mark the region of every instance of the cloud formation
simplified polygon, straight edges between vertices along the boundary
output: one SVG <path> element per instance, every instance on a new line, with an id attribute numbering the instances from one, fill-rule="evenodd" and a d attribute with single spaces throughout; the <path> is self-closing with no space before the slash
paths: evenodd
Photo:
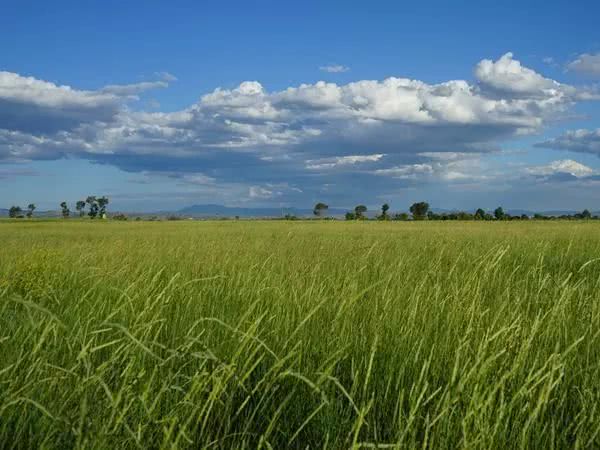
<path id="1" fill-rule="evenodd" d="M 559 174 L 567 174 L 577 178 L 582 178 L 594 175 L 594 170 L 591 168 L 573 160 L 567 159 L 569 160 L 560 160 L 554 161 L 546 165 L 531 167 L 526 169 L 527 173 L 540 176 L 551 176 Z"/>
<path id="2" fill-rule="evenodd" d="M 321 66 L 320 65 L 319 70 L 329 73 L 341 73 L 346 72 L 350 70 L 350 68 L 346 66 L 337 64 L 333 64 L 331 65 Z"/>
<path id="3" fill-rule="evenodd" d="M 574 60 L 568 64 L 567 68 L 572 71 L 587 75 L 600 77 L 600 53 L 590 54 L 585 53 L 580 55 Z"/>
<path id="4" fill-rule="evenodd" d="M 475 81 L 452 80 L 437 84 L 397 77 L 380 80 L 361 80 L 342 85 L 320 81 L 271 92 L 257 81 L 247 81 L 232 89 L 215 89 L 187 108 L 173 112 L 149 112 L 132 110 L 129 104 L 145 91 L 165 87 L 176 78 L 167 73 L 157 74 L 158 80 L 126 85 L 111 85 L 94 91 L 81 90 L 7 72 L 0 72 L 0 161 L 9 162 L 76 157 L 116 166 L 124 170 L 161 176 L 167 172 L 183 182 L 200 186 L 235 186 L 236 193 L 246 190 L 249 198 L 261 200 L 290 198 L 302 192 L 307 196 L 346 195 L 353 189 L 362 190 L 367 186 L 374 192 L 421 179 L 437 178 L 449 181 L 482 180 L 477 155 L 497 150 L 501 141 L 520 135 L 538 132 L 547 122 L 564 116 L 577 101 L 594 98 L 594 93 L 549 79 L 526 67 L 507 53 L 497 60 L 483 60 L 475 66 Z"/>
<path id="5" fill-rule="evenodd" d="M 593 130 L 583 129 L 571 130 L 555 138 L 536 144 L 537 147 L 548 148 L 559 150 L 566 150 L 575 152 L 595 154 L 600 156 L 600 128 Z"/>

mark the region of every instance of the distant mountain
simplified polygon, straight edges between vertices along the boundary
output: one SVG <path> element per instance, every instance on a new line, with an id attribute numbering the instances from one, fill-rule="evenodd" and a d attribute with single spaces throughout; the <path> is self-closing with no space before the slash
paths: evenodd
<path id="1" fill-rule="evenodd" d="M 205 204 L 203 205 L 193 205 L 179 210 L 176 214 L 193 217 L 233 217 L 237 216 L 242 217 L 271 218 L 282 217 L 286 215 L 293 215 L 299 217 L 304 217 L 313 216 L 313 209 L 307 209 L 288 207 L 279 208 L 271 207 L 229 207 L 221 205 L 211 204 Z M 347 210 L 330 208 L 327 213 L 328 216 L 343 216 Z"/>

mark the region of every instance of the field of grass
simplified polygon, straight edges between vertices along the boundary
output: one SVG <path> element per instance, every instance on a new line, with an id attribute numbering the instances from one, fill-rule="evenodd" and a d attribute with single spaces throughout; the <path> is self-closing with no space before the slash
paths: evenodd
<path id="1" fill-rule="evenodd" d="M 0 448 L 411 448 L 600 448 L 600 224 L 580 222 L 477 223 L 443 222 L 134 222 L 0 221 Z"/>

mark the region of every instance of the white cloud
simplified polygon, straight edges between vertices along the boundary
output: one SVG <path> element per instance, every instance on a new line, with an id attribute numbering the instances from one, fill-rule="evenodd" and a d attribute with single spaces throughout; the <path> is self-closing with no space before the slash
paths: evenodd
<path id="1" fill-rule="evenodd" d="M 590 54 L 585 53 L 580 55 L 574 60 L 568 64 L 567 68 L 572 71 L 578 72 L 583 74 L 595 76 L 600 76 L 600 53 Z"/>
<path id="2" fill-rule="evenodd" d="M 158 72 L 155 72 L 155 76 L 165 81 L 169 82 L 173 82 L 178 80 L 177 77 L 170 73 L 166 71 L 162 71 Z"/>
<path id="3" fill-rule="evenodd" d="M 275 192 L 266 188 L 259 186 L 251 186 L 250 185 L 248 194 L 251 199 L 269 199 L 273 197 L 279 193 Z"/>
<path id="4" fill-rule="evenodd" d="M 237 197 L 248 195 L 253 199 L 283 198 L 303 191 L 306 196 L 320 195 L 327 179 L 327 192 L 364 191 L 366 186 L 374 192 L 394 182 L 407 184 L 410 180 L 461 181 L 494 177 L 489 169 L 482 166 L 480 156 L 497 148 L 501 140 L 541 130 L 549 121 L 562 117 L 583 95 L 579 89 L 544 77 L 516 61 L 510 53 L 495 61 L 483 60 L 476 67 L 477 81 L 453 80 L 435 84 L 398 77 L 381 80 L 361 80 L 345 84 L 318 82 L 270 92 L 257 81 L 247 81 L 232 89 L 215 89 L 187 108 L 173 112 L 140 112 L 127 107 L 131 97 L 147 89 L 163 87 L 173 78 L 167 74 L 157 74 L 159 80 L 120 86 L 110 86 L 94 91 L 80 90 L 6 72 L 0 73 L 0 161 L 55 159 L 73 156 L 114 165 L 130 172 L 164 173 L 168 169 L 182 183 L 200 186 L 207 191 L 228 183 Z M 288 181 L 295 189 L 282 187 Z"/>
<path id="5" fill-rule="evenodd" d="M 361 163 L 376 162 L 380 160 L 384 155 L 382 154 L 373 154 L 371 155 L 349 155 L 330 158 L 326 158 L 306 161 L 306 168 L 314 170 L 327 169 L 343 166 L 354 165 Z"/>
<path id="6" fill-rule="evenodd" d="M 570 86 L 564 85 L 554 80 L 546 78 L 529 68 L 522 66 L 521 63 L 513 58 L 513 54 L 509 52 L 504 55 L 498 60 L 494 61 L 487 59 L 483 60 L 476 66 L 475 74 L 480 83 L 485 87 L 489 87 L 500 92 L 522 96 L 537 96 L 555 98 L 565 94 L 573 94 L 575 90 Z"/>
<path id="7" fill-rule="evenodd" d="M 379 169 L 375 170 L 374 174 L 381 175 L 390 176 L 395 178 L 406 179 L 414 179 L 425 176 L 431 175 L 434 173 L 434 169 L 432 165 L 428 164 L 412 164 L 406 165 L 396 166 L 384 169 Z"/>
<path id="8" fill-rule="evenodd" d="M 209 149 L 220 149 L 258 152 L 262 158 L 273 158 L 280 149 L 311 148 L 318 155 L 333 148 L 373 146 L 378 153 L 436 151 L 441 142 L 470 151 L 484 147 L 497 138 L 537 130 L 549 119 L 565 111 L 575 100 L 573 88 L 545 78 L 526 68 L 508 54 L 495 62 L 484 59 L 477 67 L 480 84 L 511 91 L 506 96 L 490 95 L 465 81 L 453 81 L 432 85 L 416 80 L 389 78 L 382 81 L 363 80 L 343 85 L 322 82 L 302 85 L 271 93 L 256 81 L 243 82 L 235 89 L 218 89 L 201 97 L 200 101 L 185 110 L 172 113 L 138 113 L 122 108 L 123 98 L 150 88 L 163 87 L 167 81 L 147 82 L 121 86 L 109 86 L 98 91 L 81 91 L 5 72 L 0 80 L 0 117 L 6 117 L 4 128 L 10 131 L 29 131 L 35 134 L 56 132 L 54 139 L 80 143 L 79 154 L 117 154 L 125 151 L 136 154 L 163 153 L 193 156 Z M 60 119 L 49 128 L 47 119 L 54 116 Z M 66 144 L 65 151 L 70 152 L 73 147 Z M 34 123 L 45 129 L 30 128 Z"/>
<path id="9" fill-rule="evenodd" d="M 418 154 L 419 156 L 436 160 L 449 161 L 464 160 L 474 158 L 478 158 L 481 154 L 477 153 L 453 152 L 423 152 Z"/>
<path id="10" fill-rule="evenodd" d="M 377 175 L 382 175 L 400 179 L 424 182 L 446 182 L 457 183 L 472 182 L 492 179 L 495 175 L 487 165 L 483 163 L 482 154 L 475 153 L 441 152 L 424 152 L 417 155 L 428 160 L 422 163 L 403 165 L 386 168 L 378 169 L 373 172 Z"/>
<path id="11" fill-rule="evenodd" d="M 70 132 L 83 125 L 92 124 L 97 128 L 100 124 L 113 123 L 123 111 L 124 101 L 130 100 L 142 91 L 169 86 L 166 81 L 145 82 L 127 85 L 111 85 L 97 91 L 79 90 L 30 77 L 25 77 L 18 74 L 4 71 L 0 73 L 0 130 L 25 132 L 35 135 L 45 135 Z"/>
<path id="12" fill-rule="evenodd" d="M 341 73 L 346 72 L 350 70 L 350 68 L 346 66 L 337 64 L 333 64 L 331 65 L 321 66 L 320 65 L 319 70 L 330 73 Z"/>
<path id="13" fill-rule="evenodd" d="M 558 174 L 568 174 L 577 178 L 581 178 L 593 175 L 595 173 L 593 169 L 578 162 L 573 160 L 568 159 L 566 160 L 560 160 L 554 161 L 546 165 L 544 165 L 526 168 L 526 172 L 533 175 L 548 176 Z"/>

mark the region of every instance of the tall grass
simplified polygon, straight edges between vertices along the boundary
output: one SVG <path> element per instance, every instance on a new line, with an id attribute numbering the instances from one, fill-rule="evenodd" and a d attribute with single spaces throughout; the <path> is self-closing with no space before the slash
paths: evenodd
<path id="1" fill-rule="evenodd" d="M 480 448 L 581 448 L 600 447 L 600 227 L 594 223 L 337 223 L 326 222 L 10 223 L 0 223 L 0 448 Z"/>

